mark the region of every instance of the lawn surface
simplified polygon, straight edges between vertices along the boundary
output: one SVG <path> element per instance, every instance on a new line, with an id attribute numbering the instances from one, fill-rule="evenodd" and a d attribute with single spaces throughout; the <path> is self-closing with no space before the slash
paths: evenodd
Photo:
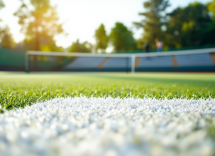
<path id="1" fill-rule="evenodd" d="M 202 74 L 164 73 L 136 73 L 138 74 L 112 73 L 29 73 L 31 74 L 1 72 L 0 75 L 0 113 L 0 153 L 3 155 L 15 155 L 19 156 L 28 155 L 54 155 L 58 156 L 71 155 L 152 155 L 150 156 L 164 155 L 215 156 L 215 74 Z M 24 107 L 30 105 L 32 107 Z"/>
<path id="2" fill-rule="evenodd" d="M 116 98 L 137 97 L 141 98 L 146 97 L 161 99 L 183 98 L 186 99 L 197 99 L 204 98 L 202 99 L 215 98 L 215 74 L 189 73 L 138 73 L 134 74 L 116 73 L 34 73 L 26 74 L 24 73 L 0 72 L 0 103 L 2 108 L 10 109 L 22 107 L 21 108 L 36 102 L 48 100 L 58 97 L 78 97 L 82 96 L 91 97 L 111 97 Z"/>

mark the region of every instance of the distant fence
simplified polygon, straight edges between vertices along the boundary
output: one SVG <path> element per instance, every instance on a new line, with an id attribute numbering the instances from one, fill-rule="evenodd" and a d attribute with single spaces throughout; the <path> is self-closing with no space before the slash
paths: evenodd
<path id="1" fill-rule="evenodd" d="M 31 53 L 28 57 L 28 67 L 30 71 L 99 71 L 121 71 L 128 72 L 132 70 L 140 72 L 147 71 L 184 71 L 207 72 L 215 72 L 215 48 L 210 48 L 208 49 L 203 49 L 183 51 L 177 51 L 157 53 L 133 53 L 127 54 L 123 53 L 113 54 L 92 54 L 90 53 L 86 54 L 62 53 L 38 52 L 29 52 Z M 25 71 L 26 60 L 26 52 L 22 51 L 16 51 L 4 49 L 0 49 L 0 71 Z"/>
<path id="2" fill-rule="evenodd" d="M 25 63 L 24 65 L 25 52 L 21 51 L 16 51 L 4 49 L 0 49 L 0 70 L 3 71 L 24 71 L 24 67 Z"/>
<path id="3" fill-rule="evenodd" d="M 26 52 L 22 51 L 17 51 L 4 49 L 0 49 L 0 71 L 25 71 L 25 56 Z M 62 67 L 70 62 L 70 59 L 66 58 L 47 57 L 45 56 L 36 56 L 36 58 L 33 56 L 29 58 L 29 68 L 33 71 L 57 71 L 61 69 Z"/>

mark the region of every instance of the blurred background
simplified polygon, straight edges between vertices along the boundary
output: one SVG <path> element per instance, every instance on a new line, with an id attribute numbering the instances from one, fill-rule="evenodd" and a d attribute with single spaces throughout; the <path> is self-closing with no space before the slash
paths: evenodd
<path id="1" fill-rule="evenodd" d="M 25 53 L 30 50 L 33 51 L 70 53 L 74 52 L 79 53 L 86 53 L 123 54 L 163 52 L 175 51 L 180 52 L 192 50 L 202 50 L 203 53 L 197 53 L 186 55 L 174 55 L 162 57 L 158 56 L 150 57 L 136 58 L 135 63 L 136 71 L 178 71 L 215 72 L 215 0 L 201 0 L 197 1 L 189 0 L 116 0 L 60 0 L 0 0 L 0 71 L 25 71 Z M 129 71 L 131 62 L 130 58 L 116 58 L 102 57 L 74 57 L 36 56 L 30 55 L 29 62 L 30 71 Z M 206 53 L 204 51 L 210 47 L 211 51 Z"/>

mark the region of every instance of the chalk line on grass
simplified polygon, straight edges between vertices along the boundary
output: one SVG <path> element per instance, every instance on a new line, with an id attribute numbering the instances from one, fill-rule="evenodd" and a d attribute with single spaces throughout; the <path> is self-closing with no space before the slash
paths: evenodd
<path id="1" fill-rule="evenodd" d="M 0 153 L 3 155 L 14 155 L 18 156 L 29 155 L 58 155 L 62 156 L 77 155 L 102 155 L 113 156 L 117 155 L 126 156 L 135 156 L 150 155 L 154 156 L 161 155 L 188 155 L 203 156 L 211 155 L 215 146 L 214 142 L 210 137 L 208 130 L 209 126 L 215 126 L 215 99 L 205 100 L 201 99 L 197 100 L 176 99 L 168 100 L 169 99 L 162 100 L 146 98 L 142 99 L 126 98 L 128 99 L 100 98 L 94 98 L 78 97 L 76 98 L 59 98 L 43 102 L 28 106 L 23 109 L 19 109 L 8 111 L 0 115 Z"/>

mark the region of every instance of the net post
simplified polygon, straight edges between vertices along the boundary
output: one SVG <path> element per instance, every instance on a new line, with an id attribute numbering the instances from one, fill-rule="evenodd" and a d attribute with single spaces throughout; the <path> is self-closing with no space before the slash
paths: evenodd
<path id="1" fill-rule="evenodd" d="M 26 52 L 25 55 L 25 72 L 28 73 L 29 71 L 29 65 L 28 52 Z"/>
<path id="2" fill-rule="evenodd" d="M 136 56 L 134 55 L 132 55 L 131 58 L 131 73 L 134 74 L 135 72 L 135 60 Z"/>

